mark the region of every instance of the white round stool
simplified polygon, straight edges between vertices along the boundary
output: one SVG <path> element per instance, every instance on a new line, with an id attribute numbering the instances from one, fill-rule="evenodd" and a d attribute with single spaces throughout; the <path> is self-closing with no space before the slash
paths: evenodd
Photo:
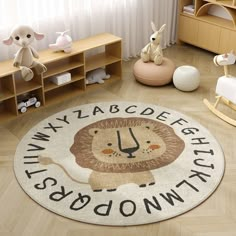
<path id="1" fill-rule="evenodd" d="M 200 74 L 197 68 L 187 65 L 183 65 L 185 66 L 181 66 L 176 69 L 173 75 L 173 82 L 176 88 L 182 91 L 186 91 L 187 92 L 192 91 L 198 88 L 200 83 Z"/>

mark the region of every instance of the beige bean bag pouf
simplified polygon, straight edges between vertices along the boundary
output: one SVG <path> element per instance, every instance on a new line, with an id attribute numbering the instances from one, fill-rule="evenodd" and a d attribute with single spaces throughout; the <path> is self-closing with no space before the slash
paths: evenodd
<path id="1" fill-rule="evenodd" d="M 137 81 L 138 81 L 143 84 L 153 86 L 160 86 L 165 85 L 171 82 L 173 77 L 173 74 L 176 68 L 175 64 L 169 59 L 165 57 L 163 57 L 163 61 L 161 65 L 156 65 L 152 62 L 149 62 L 145 63 L 140 59 L 135 63 L 133 69 L 133 73 Z"/>

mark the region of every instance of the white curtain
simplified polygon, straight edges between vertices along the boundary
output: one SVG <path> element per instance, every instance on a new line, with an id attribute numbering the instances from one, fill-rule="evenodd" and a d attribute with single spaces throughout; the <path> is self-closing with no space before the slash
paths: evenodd
<path id="1" fill-rule="evenodd" d="M 168 46 L 176 42 L 176 26 L 177 4 L 178 0 L 0 0 L 0 41 L 8 37 L 14 25 L 25 24 L 32 26 L 36 32 L 45 33 L 45 39 L 35 42 L 33 46 L 38 50 L 46 49 L 50 43 L 54 43 L 57 36 L 55 32 L 70 29 L 70 34 L 73 40 L 77 40 L 91 36 L 99 33 L 108 32 L 120 36 L 123 40 L 123 57 L 126 59 L 130 57 L 137 56 L 142 48 L 149 42 L 149 38 L 152 32 L 150 22 L 154 21 L 158 28 L 166 22 L 168 28 L 165 30 L 162 42 L 162 47 Z M 17 46 L 7 46 L 0 42 L 0 61 L 12 58 L 17 50 Z"/>

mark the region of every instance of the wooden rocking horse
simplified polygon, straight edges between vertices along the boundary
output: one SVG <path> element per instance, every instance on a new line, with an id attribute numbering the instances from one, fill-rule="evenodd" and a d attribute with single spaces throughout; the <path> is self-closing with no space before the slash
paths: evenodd
<path id="1" fill-rule="evenodd" d="M 216 100 L 214 104 L 212 104 L 206 99 L 204 99 L 204 103 L 209 109 L 212 112 L 217 116 L 228 123 L 234 126 L 236 126 L 236 121 L 220 111 L 217 107 L 219 103 L 219 102 L 223 102 L 226 105 L 232 109 L 236 111 L 236 77 L 229 75 L 228 70 L 228 66 L 234 64 L 236 60 L 236 56 L 232 50 L 230 53 L 228 53 L 220 55 L 215 56 L 213 60 L 216 66 L 224 66 L 224 76 L 219 77 L 216 87 Z"/>

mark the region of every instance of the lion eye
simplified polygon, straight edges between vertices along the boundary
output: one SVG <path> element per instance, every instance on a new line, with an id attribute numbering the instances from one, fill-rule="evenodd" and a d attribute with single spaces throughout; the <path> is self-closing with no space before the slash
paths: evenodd
<path id="1" fill-rule="evenodd" d="M 145 142 L 149 144 L 152 142 L 150 141 Z"/>
<path id="2" fill-rule="evenodd" d="M 112 146 L 112 143 L 109 143 L 106 145 L 111 146 Z"/>

